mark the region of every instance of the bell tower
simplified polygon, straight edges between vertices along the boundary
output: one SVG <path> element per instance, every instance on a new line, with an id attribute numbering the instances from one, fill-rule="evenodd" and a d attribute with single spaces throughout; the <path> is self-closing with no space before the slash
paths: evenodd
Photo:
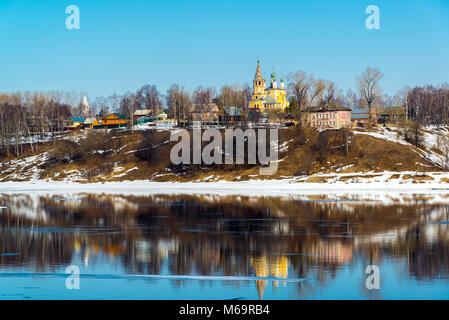
<path id="1" fill-rule="evenodd" d="M 260 61 L 258 60 L 256 72 L 253 83 L 253 89 L 254 87 L 253 95 L 252 99 L 259 99 L 264 95 L 265 91 L 265 82 L 262 75 L 260 65 Z"/>

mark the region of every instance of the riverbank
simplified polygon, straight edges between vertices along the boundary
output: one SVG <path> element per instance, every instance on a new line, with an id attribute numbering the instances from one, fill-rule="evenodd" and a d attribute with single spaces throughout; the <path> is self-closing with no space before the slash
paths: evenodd
<path id="1" fill-rule="evenodd" d="M 405 172 L 397 173 L 391 172 L 376 176 L 366 174 L 366 181 L 361 182 L 360 174 L 351 179 L 358 179 L 358 182 L 340 181 L 339 177 L 347 175 L 334 175 L 333 180 L 325 183 L 304 182 L 311 178 L 303 177 L 297 177 L 292 179 L 274 180 L 256 180 L 236 182 L 225 181 L 207 182 L 156 182 L 139 180 L 131 181 L 95 183 L 70 183 L 50 181 L 18 182 L 6 182 L 0 183 L 0 193 L 34 192 L 67 193 L 101 193 L 124 194 L 208 194 L 254 196 L 277 196 L 331 193 L 337 195 L 349 193 L 354 194 L 377 194 L 400 193 L 427 194 L 449 194 L 449 183 L 440 181 L 449 181 L 449 173 L 426 173 L 427 177 L 434 177 L 434 181 L 423 179 L 420 183 L 412 182 L 417 180 L 390 179 L 391 176 L 399 175 L 406 176 L 415 173 Z"/>
<path id="2" fill-rule="evenodd" d="M 444 184 L 449 182 L 448 168 L 449 162 L 444 142 L 449 133 L 446 128 L 423 129 L 420 147 L 415 147 L 405 139 L 402 129 L 380 128 L 370 130 L 356 129 L 350 131 L 291 128 L 279 131 L 279 139 L 277 169 L 273 175 L 265 176 L 260 174 L 261 166 L 256 164 L 188 164 L 176 165 L 172 163 L 170 155 L 175 142 L 170 141 L 170 131 L 148 131 L 132 134 L 128 132 L 112 131 L 110 133 L 75 135 L 56 143 L 39 146 L 39 150 L 30 151 L 18 157 L 0 160 L 0 183 L 20 182 L 25 183 L 38 183 L 43 182 L 68 184 L 72 186 L 78 184 L 126 183 L 133 181 L 138 184 L 142 181 L 166 183 L 227 182 L 241 183 L 246 181 L 251 184 L 262 179 L 267 187 L 278 181 L 288 181 L 288 183 L 307 183 L 306 190 L 315 182 L 322 188 L 321 183 L 346 185 L 363 184 L 399 185 L 406 184 Z"/>

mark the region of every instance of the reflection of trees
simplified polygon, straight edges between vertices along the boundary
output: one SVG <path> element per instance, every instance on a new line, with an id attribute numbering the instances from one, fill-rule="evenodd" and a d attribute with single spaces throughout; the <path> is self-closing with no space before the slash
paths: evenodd
<path id="1" fill-rule="evenodd" d="M 0 200 L 7 208 L 0 217 L 1 230 L 0 245 L 2 253 L 21 253 L 15 256 L 0 256 L 0 266 L 22 264 L 35 265 L 38 270 L 69 264 L 75 250 L 79 250 L 83 257 L 106 255 L 118 258 L 129 273 L 159 274 L 165 262 L 171 274 L 267 275 L 281 278 L 285 276 L 306 278 L 313 273 L 323 283 L 336 275 L 342 264 L 352 264 L 354 254 L 371 263 L 392 257 L 406 259 L 409 264 L 409 273 L 419 279 L 439 277 L 448 273 L 449 255 L 447 231 L 442 224 L 436 232 L 422 229 L 433 219 L 447 219 L 446 207 L 415 201 L 408 205 L 398 204 L 385 205 L 359 202 L 300 201 L 291 199 L 267 198 L 192 196 L 118 196 L 82 194 L 71 200 L 56 200 L 56 196 L 27 197 L 15 195 L 2 195 Z M 259 280 L 258 287 L 262 295 L 266 283 Z M 444 215 L 432 218 L 430 213 L 442 211 Z M 387 232 L 397 232 L 395 237 L 383 237 Z M 297 285 L 300 291 L 307 287 L 305 283 Z M 275 287 L 283 282 L 273 283 Z"/>
<path id="2" fill-rule="evenodd" d="M 448 243 L 439 241 L 431 244 L 421 243 L 410 250 L 408 255 L 409 263 L 409 273 L 414 276 L 419 280 L 429 280 L 440 275 L 443 276 L 448 277 L 449 256 L 449 249 Z"/>

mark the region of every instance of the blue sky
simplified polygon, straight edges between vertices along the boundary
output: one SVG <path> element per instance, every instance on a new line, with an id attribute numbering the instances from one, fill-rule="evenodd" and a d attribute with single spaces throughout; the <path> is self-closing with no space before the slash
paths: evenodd
<path id="1" fill-rule="evenodd" d="M 406 86 L 449 83 L 449 0 L 373 0 L 367 1 L 351 0 L 333 1 L 329 0 L 239 1 L 233 0 L 211 1 L 77 0 L 0 0 L 0 91 L 31 90 L 86 91 L 91 97 L 134 90 L 144 84 L 155 84 L 162 93 L 174 82 L 193 90 L 199 85 L 220 87 L 225 84 L 252 82 L 257 61 L 260 57 L 262 70 L 266 77 L 274 70 L 280 78 L 289 72 L 301 69 L 317 77 L 334 81 L 345 91 L 349 88 L 355 89 L 355 76 L 368 66 L 379 67 L 385 76 L 381 83 L 384 91 L 390 94 Z M 365 7 L 373 4 L 380 8 L 380 30 L 368 30 L 365 26 Z M 67 30 L 65 7 L 73 4 L 80 8 L 81 30 Z"/>

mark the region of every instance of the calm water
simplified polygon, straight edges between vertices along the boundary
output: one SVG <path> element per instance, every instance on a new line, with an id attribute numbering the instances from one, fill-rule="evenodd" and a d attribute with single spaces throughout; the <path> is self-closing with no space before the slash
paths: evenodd
<path id="1" fill-rule="evenodd" d="M 281 198 L 269 197 L 234 197 L 174 195 L 137 196 L 86 194 L 0 194 L 0 299 L 449 299 L 449 200 L 440 196 L 402 196 L 359 198 L 353 194 L 342 197 L 302 196 Z M 380 270 L 380 290 L 368 290 L 365 285 L 367 265 L 377 265 Z M 71 264 L 80 269 L 80 290 L 68 290 L 66 269 Z"/>

